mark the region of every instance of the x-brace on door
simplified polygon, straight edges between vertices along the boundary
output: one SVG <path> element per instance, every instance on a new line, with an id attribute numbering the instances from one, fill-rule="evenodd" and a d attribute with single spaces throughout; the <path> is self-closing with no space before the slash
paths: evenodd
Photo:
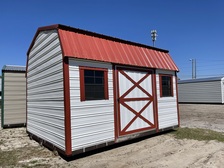
<path id="1" fill-rule="evenodd" d="M 134 133 L 152 129 L 156 128 L 155 119 L 155 114 L 153 88 L 153 80 L 152 71 L 148 70 L 137 70 L 121 68 L 118 67 L 116 71 L 117 73 L 117 98 L 118 96 L 117 103 L 117 112 L 118 136 L 121 136 Z"/>

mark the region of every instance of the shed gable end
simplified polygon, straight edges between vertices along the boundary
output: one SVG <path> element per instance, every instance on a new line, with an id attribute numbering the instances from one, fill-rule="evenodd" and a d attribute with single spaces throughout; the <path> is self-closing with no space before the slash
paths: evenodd
<path id="1" fill-rule="evenodd" d="M 43 31 L 38 34 L 30 51 L 28 54 L 27 67 L 27 129 L 29 133 L 34 134 L 42 139 L 52 143 L 59 148 L 63 150 L 65 149 L 64 115 L 63 76 L 63 70 L 62 53 L 59 40 L 57 30 L 50 30 L 48 31 Z"/>

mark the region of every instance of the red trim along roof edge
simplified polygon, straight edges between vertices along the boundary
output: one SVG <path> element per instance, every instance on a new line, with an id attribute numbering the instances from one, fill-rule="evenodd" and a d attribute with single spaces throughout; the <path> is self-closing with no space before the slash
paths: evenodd
<path id="1" fill-rule="evenodd" d="M 35 35 L 27 52 L 27 58 L 35 42 L 35 40 L 38 35 L 41 31 L 54 30 L 52 29 L 60 30 L 58 29 L 67 31 L 81 34 L 90 36 L 104 39 L 120 43 L 128 44 L 134 46 L 141 47 L 146 49 L 150 49 L 156 51 L 162 52 L 168 54 L 169 52 L 170 51 L 154 47 L 139 43 L 129 41 L 121 39 L 114 37 L 101 34 L 93 32 L 67 26 L 60 24 L 55 24 L 53 25 L 41 27 L 38 28 Z M 179 70 L 178 68 L 171 57 L 169 57 L 170 60 L 169 60 L 171 64 L 173 64 L 171 69 L 168 68 L 168 70 L 180 71 Z M 165 69 L 167 68 L 163 68 L 161 69 Z M 61 38 L 60 35 L 59 38 Z M 68 55 L 63 55 L 66 56 Z M 84 57 L 83 59 L 85 59 Z M 151 68 L 153 68 L 152 66 Z"/>
<path id="2" fill-rule="evenodd" d="M 118 42 L 120 42 L 124 43 L 138 46 L 151 49 L 158 51 L 161 51 L 167 53 L 170 51 L 163 49 L 154 47 L 139 43 L 126 40 L 125 40 L 118 38 L 101 34 L 85 30 L 68 26 L 60 24 L 56 24 L 47 26 L 40 27 L 38 28 L 35 35 L 27 52 L 27 56 L 31 49 L 34 44 L 35 40 L 38 35 L 40 31 L 45 31 L 47 30 L 60 29 L 75 32 L 83 34 L 92 36 L 106 39 Z"/>

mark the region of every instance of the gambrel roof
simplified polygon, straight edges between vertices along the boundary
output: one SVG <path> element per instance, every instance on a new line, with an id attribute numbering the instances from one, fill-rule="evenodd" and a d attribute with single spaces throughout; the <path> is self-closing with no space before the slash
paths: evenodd
<path id="1" fill-rule="evenodd" d="M 92 32 L 88 31 L 57 24 L 58 25 L 53 25 L 44 27 L 40 27 L 37 31 L 32 43 L 27 54 L 28 56 L 31 49 L 34 44 L 36 38 L 41 31 L 54 30 L 54 29 L 58 31 L 59 38 L 61 43 L 62 53 L 64 57 L 73 57 L 75 58 L 91 60 L 107 62 L 115 64 L 142 67 L 161 69 L 176 71 L 179 71 L 178 68 L 172 59 L 167 50 L 165 50 L 145 45 L 112 37 Z"/>

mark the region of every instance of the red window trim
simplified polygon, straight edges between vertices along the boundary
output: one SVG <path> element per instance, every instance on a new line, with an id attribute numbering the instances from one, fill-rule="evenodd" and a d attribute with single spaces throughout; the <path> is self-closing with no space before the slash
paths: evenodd
<path id="1" fill-rule="evenodd" d="M 160 97 L 174 97 L 174 94 L 173 91 L 174 93 L 173 88 L 173 75 L 169 74 L 159 74 L 160 88 Z M 171 96 L 163 96 L 162 93 L 162 78 L 163 76 L 167 76 L 171 78 Z"/>
<path id="2" fill-rule="evenodd" d="M 104 68 L 88 67 L 81 66 L 79 67 L 80 79 L 80 100 L 82 101 L 86 101 L 85 96 L 85 89 L 84 74 L 84 70 L 92 70 L 103 71 L 104 73 L 104 99 L 107 100 L 109 99 L 108 88 L 108 69 Z"/>

